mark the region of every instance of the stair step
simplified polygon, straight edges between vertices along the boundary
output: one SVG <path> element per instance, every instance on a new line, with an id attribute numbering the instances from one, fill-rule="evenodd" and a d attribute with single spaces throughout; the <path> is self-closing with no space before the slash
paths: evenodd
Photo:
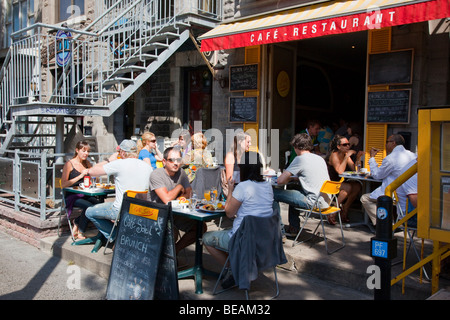
<path id="1" fill-rule="evenodd" d="M 129 65 L 134 64 L 137 62 L 144 60 L 152 60 L 157 59 L 158 56 L 157 55 L 147 54 L 143 54 L 133 57 L 131 57 L 125 64 L 125 65 Z"/>
<path id="2" fill-rule="evenodd" d="M 146 70 L 146 68 L 141 66 L 137 66 L 133 65 L 134 66 L 126 66 L 115 70 L 112 74 L 113 76 L 116 75 L 124 74 L 132 72 L 145 72 Z"/>
<path id="3" fill-rule="evenodd" d="M 117 91 L 105 90 L 101 91 L 105 94 L 118 95 L 122 94 L 121 93 Z"/>
<path id="4" fill-rule="evenodd" d="M 103 85 L 105 86 L 109 86 L 121 83 L 128 83 L 133 84 L 134 80 L 129 78 L 117 77 L 109 79 L 108 79 L 104 81 Z"/>
<path id="5" fill-rule="evenodd" d="M 163 32 L 165 33 L 160 33 L 155 35 L 152 37 L 152 41 L 154 41 L 159 42 L 160 40 L 175 39 L 179 38 L 181 36 L 177 33 L 171 32 Z"/>

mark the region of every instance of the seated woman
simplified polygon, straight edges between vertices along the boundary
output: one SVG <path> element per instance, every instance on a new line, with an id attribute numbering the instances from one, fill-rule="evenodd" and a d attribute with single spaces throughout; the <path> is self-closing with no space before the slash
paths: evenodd
<path id="1" fill-rule="evenodd" d="M 193 135 L 191 141 L 193 149 L 187 152 L 183 159 L 183 164 L 190 166 L 186 170 L 190 182 L 194 181 L 195 176 L 195 172 L 197 168 L 205 167 L 209 167 L 213 166 L 213 159 L 210 151 L 206 149 L 207 145 L 207 141 L 203 133 L 199 132 Z"/>
<path id="2" fill-rule="evenodd" d="M 243 131 L 237 133 L 234 137 L 234 143 L 230 151 L 226 154 L 224 163 L 225 167 L 225 173 L 222 177 L 222 189 L 225 196 L 228 194 L 228 189 L 227 184 L 230 179 L 233 179 L 236 184 L 240 182 L 239 163 L 242 156 L 245 152 L 248 152 L 251 145 L 251 136 Z"/>
<path id="3" fill-rule="evenodd" d="M 203 237 L 203 243 L 206 247 L 209 253 L 222 265 L 226 262 L 227 254 L 223 251 L 217 248 L 228 250 L 228 245 L 231 238 L 238 229 L 244 217 L 248 215 L 263 217 L 270 217 L 274 214 L 273 209 L 273 193 L 271 183 L 265 180 L 261 174 L 261 170 L 263 167 L 259 154 L 252 152 L 246 152 L 241 160 L 239 164 L 240 170 L 240 182 L 234 189 L 234 179 L 229 179 L 228 183 L 229 193 L 225 205 L 225 210 L 227 217 L 234 218 L 232 229 L 206 232 Z M 227 288 L 234 285 L 234 280 L 230 269 L 222 283 L 222 287 Z M 254 159 L 257 159 L 255 164 Z"/>
<path id="4" fill-rule="evenodd" d="M 90 148 L 89 142 L 84 141 L 79 141 L 76 145 L 75 150 L 75 154 L 73 158 L 64 164 L 61 180 L 61 188 L 64 188 L 73 186 L 77 186 L 83 181 L 84 176 L 88 174 L 88 169 L 92 167 L 88 159 Z M 86 238 L 84 235 L 89 221 L 85 214 L 87 208 L 101 202 L 96 197 L 79 194 L 70 194 L 65 197 L 66 204 L 66 208 L 69 212 L 69 216 L 73 207 L 78 207 L 82 209 L 82 212 L 80 216 L 74 220 L 74 227 L 73 234 L 75 239 L 81 240 Z"/>
<path id="5" fill-rule="evenodd" d="M 162 161 L 163 157 L 162 153 L 158 150 L 156 142 L 156 138 L 154 134 L 150 132 L 145 132 L 137 142 L 138 152 L 138 159 L 142 160 L 151 165 L 154 170 L 157 168 L 157 161 Z"/>
<path id="6" fill-rule="evenodd" d="M 181 153 L 182 157 L 184 157 L 192 148 L 191 137 L 189 131 L 185 129 L 181 129 L 178 135 L 178 140 L 175 141 L 171 146 L 179 149 Z"/>
<path id="7" fill-rule="evenodd" d="M 351 158 L 352 155 L 356 154 L 356 161 L 359 161 L 364 154 L 363 150 L 357 153 L 355 150 L 350 150 L 350 145 L 348 140 L 344 137 L 336 134 L 330 143 L 329 152 L 326 158 L 330 179 L 333 181 L 339 181 L 340 179 L 339 175 L 348 170 L 353 171 L 355 170 L 355 164 Z M 343 222 L 349 222 L 348 215 L 348 211 L 351 205 L 359 194 L 361 190 L 361 184 L 357 181 L 346 181 L 342 183 L 338 199 L 338 201 L 341 207 L 341 218 Z M 328 222 L 333 225 L 336 224 L 335 216 L 328 216 Z"/>

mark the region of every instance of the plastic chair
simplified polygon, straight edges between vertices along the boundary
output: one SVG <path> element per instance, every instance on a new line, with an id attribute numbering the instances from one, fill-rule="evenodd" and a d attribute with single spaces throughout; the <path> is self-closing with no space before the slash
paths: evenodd
<path id="1" fill-rule="evenodd" d="M 127 189 L 126 194 L 128 197 L 137 198 L 145 200 L 147 199 L 148 190 L 142 191 L 136 191 L 128 190 Z M 111 232 L 106 242 L 104 250 L 104 254 L 106 254 L 106 251 L 109 243 L 113 243 L 112 242 L 111 238 L 114 230 L 118 224 L 120 217 L 120 212 L 117 217 L 114 221 L 113 228 L 112 226 Z"/>
<path id="2" fill-rule="evenodd" d="M 246 299 L 249 300 L 250 282 L 258 279 L 256 274 L 266 269 L 272 268 L 274 273 L 276 290 L 275 294 L 271 299 L 278 297 L 280 293 L 276 269 L 277 265 L 286 263 L 287 261 L 284 253 L 280 227 L 280 222 L 278 214 L 267 218 L 253 216 L 245 216 L 239 228 L 230 240 L 229 246 L 229 250 L 218 249 L 228 253 L 227 259 L 220 273 L 213 290 L 214 296 L 237 286 L 241 289 L 245 290 Z M 217 287 L 221 279 L 224 272 L 229 264 L 231 263 L 233 275 L 236 280 L 236 284 L 229 288 L 217 292 Z M 250 258 L 250 252 L 255 254 Z M 263 244 L 269 244 L 273 246 L 271 247 Z M 237 276 L 242 277 L 240 281 Z M 244 264 L 240 265 L 244 260 Z M 233 271 L 238 269 L 238 272 Z"/>
<path id="3" fill-rule="evenodd" d="M 345 247 L 345 241 L 342 222 L 340 214 L 338 214 L 340 228 L 341 230 L 342 242 L 341 246 L 332 251 L 328 251 L 328 246 L 324 223 L 324 218 L 332 214 L 340 213 L 341 210 L 339 206 L 338 200 L 338 196 L 342 182 L 343 182 L 344 178 L 339 181 L 332 181 L 328 180 L 324 182 L 320 190 L 320 194 L 325 194 L 329 195 L 329 207 L 325 209 L 318 208 L 318 204 L 319 198 L 318 196 L 314 204 L 311 208 L 307 209 L 299 208 L 295 208 L 305 213 L 305 220 L 302 226 L 293 242 L 292 246 L 305 242 L 313 238 L 320 224 L 322 225 L 323 236 L 324 238 L 326 250 L 329 255 Z M 305 226 L 308 220 L 312 214 L 317 214 L 320 216 L 320 220 L 310 238 L 302 241 L 297 241 Z M 337 205 L 333 206 L 333 202 Z"/>

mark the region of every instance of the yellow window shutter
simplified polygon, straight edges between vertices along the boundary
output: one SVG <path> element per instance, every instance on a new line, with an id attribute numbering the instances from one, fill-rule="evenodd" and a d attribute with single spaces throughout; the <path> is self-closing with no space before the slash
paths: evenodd
<path id="1" fill-rule="evenodd" d="M 381 165 L 382 161 L 386 155 L 386 148 L 385 150 L 387 135 L 387 123 L 366 123 L 365 144 L 365 150 L 366 150 L 364 167 L 370 169 L 368 163 L 370 156 L 370 151 L 372 147 L 380 150 L 375 157 L 376 162 Z M 386 52 L 391 50 L 391 44 L 392 28 L 386 28 L 369 30 L 369 47 L 368 52 L 371 53 Z M 376 85 L 374 86 L 369 86 L 368 90 L 369 92 L 380 91 L 385 91 L 389 89 L 389 86 L 383 85 Z"/>
<path id="2" fill-rule="evenodd" d="M 369 30 L 369 53 L 373 53 L 390 51 L 391 49 L 391 35 L 392 29 L 393 28 L 390 27 L 386 28 Z"/>
<path id="3" fill-rule="evenodd" d="M 252 46 L 250 47 L 245 47 L 245 64 L 250 64 L 259 63 L 260 61 L 260 46 Z"/>
<path id="4" fill-rule="evenodd" d="M 369 169 L 368 161 L 370 157 L 370 153 L 371 148 L 375 148 L 380 150 L 375 157 L 376 162 L 381 165 L 383 159 L 386 155 L 386 152 L 385 148 L 387 136 L 387 124 L 371 123 L 367 123 L 366 130 L 366 145 L 365 162 L 364 166 Z"/>
<path id="5" fill-rule="evenodd" d="M 249 134 L 250 134 L 252 143 L 250 149 L 250 151 L 258 152 L 258 139 L 259 125 L 258 121 L 259 117 L 259 108 L 257 111 L 257 123 L 247 123 L 247 122 L 243 124 L 243 130 Z M 260 46 L 252 46 L 250 47 L 245 47 L 245 64 L 259 64 L 261 57 L 261 51 Z M 244 92 L 244 96 L 254 96 L 259 97 L 259 90 L 248 90 Z M 258 84 L 260 80 L 258 72 Z"/>

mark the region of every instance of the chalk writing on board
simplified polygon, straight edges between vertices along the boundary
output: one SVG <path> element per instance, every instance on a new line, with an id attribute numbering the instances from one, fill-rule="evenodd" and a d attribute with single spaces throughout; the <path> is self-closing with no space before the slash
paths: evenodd
<path id="1" fill-rule="evenodd" d="M 257 122 L 257 97 L 230 97 L 230 122 Z"/>
<path id="2" fill-rule="evenodd" d="M 374 92 L 368 92 L 368 107 L 367 120 L 368 122 L 391 123 L 409 123 L 410 97 L 410 89 L 398 90 Z"/>
<path id="3" fill-rule="evenodd" d="M 251 64 L 249 65 L 242 65 L 230 66 L 230 91 L 258 90 L 258 64 Z"/>
<path id="4" fill-rule="evenodd" d="M 174 296 L 158 292 L 161 288 L 157 279 L 157 275 L 165 279 L 166 285 L 172 285 L 168 292 L 177 294 L 178 290 L 176 275 L 176 265 L 172 232 L 168 225 L 168 221 L 171 216 L 170 207 L 139 199 L 131 198 L 125 196 L 120 213 L 120 220 L 111 267 L 107 291 L 107 299 L 122 299 L 140 300 L 157 298 L 161 295 L 168 299 Z M 169 271 L 163 264 L 161 257 L 163 252 L 173 260 Z M 170 271 L 173 275 L 166 274 Z"/>

